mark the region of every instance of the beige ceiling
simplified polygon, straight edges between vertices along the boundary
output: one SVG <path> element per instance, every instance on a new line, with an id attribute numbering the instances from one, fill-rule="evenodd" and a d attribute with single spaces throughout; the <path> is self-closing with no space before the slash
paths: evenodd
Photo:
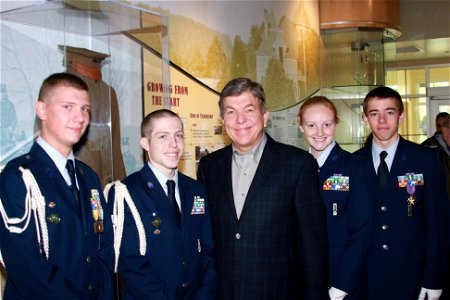
<path id="1" fill-rule="evenodd" d="M 385 53 L 385 63 L 391 63 L 398 62 L 398 64 L 409 64 L 413 65 L 422 64 L 441 64 L 450 63 L 450 56 L 449 52 L 450 48 L 450 40 L 449 36 L 444 38 L 429 39 L 425 40 L 421 39 L 409 41 L 400 41 L 386 42 L 384 47 Z"/>
<path id="2" fill-rule="evenodd" d="M 387 64 L 392 64 L 400 66 L 438 64 L 450 64 L 450 58 L 449 50 L 450 46 L 450 0 L 399 0 L 400 10 L 400 25 L 402 34 L 398 40 L 392 42 L 386 41 L 385 46 L 385 60 Z"/>

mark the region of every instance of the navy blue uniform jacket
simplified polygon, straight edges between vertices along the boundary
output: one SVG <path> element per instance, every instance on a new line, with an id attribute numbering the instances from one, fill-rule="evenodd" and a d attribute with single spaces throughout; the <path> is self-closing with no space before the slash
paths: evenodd
<path id="1" fill-rule="evenodd" d="M 105 205 L 101 186 L 97 175 L 86 165 L 76 160 L 76 172 L 83 208 L 82 213 L 61 173 L 48 155 L 38 144 L 34 143 L 29 153 L 10 161 L 0 175 L 0 192 L 1 200 L 9 217 L 23 217 L 26 191 L 19 166 L 30 170 L 36 179 L 46 203 L 46 216 L 49 240 L 49 256 L 48 261 L 40 252 L 36 232 L 36 225 L 33 216 L 27 229 L 22 233 L 10 233 L 1 221 L 0 230 L 0 244 L 7 271 L 4 299 L 113 299 L 113 268 L 114 258 L 112 225 Z M 97 190 L 104 208 L 104 232 L 100 234 L 94 232 L 94 220 L 92 214 L 90 201 L 92 190 Z"/>
<path id="2" fill-rule="evenodd" d="M 246 198 L 241 217 L 237 219 L 233 198 L 232 179 L 232 146 L 227 146 L 200 159 L 198 178 L 205 184 L 211 209 L 218 278 L 218 291 L 217 295 L 219 299 L 328 299 L 327 290 L 328 269 L 327 260 L 328 252 L 325 209 L 318 186 L 318 168 L 315 159 L 305 151 L 295 147 L 278 143 L 268 136 L 268 140 Z"/>
<path id="3" fill-rule="evenodd" d="M 215 298 L 216 282 L 216 274 L 213 262 L 213 247 L 211 223 L 207 205 L 203 214 L 197 214 L 193 212 L 194 198 L 198 197 L 206 201 L 203 186 L 198 182 L 178 172 L 178 183 L 181 202 L 181 229 L 178 225 L 166 194 L 147 163 L 141 170 L 130 175 L 121 182 L 126 185 L 140 215 L 145 229 L 147 247 L 145 256 L 139 255 L 139 243 L 138 234 L 133 218 L 127 205 L 125 205 L 125 220 L 119 260 L 118 271 L 125 284 L 123 295 L 123 299 L 211 299 Z M 108 198 L 114 199 L 114 189 L 111 189 Z"/>
<path id="4" fill-rule="evenodd" d="M 362 274 L 370 236 L 372 212 L 371 201 L 365 172 L 366 170 L 363 160 L 345 151 L 336 143 L 320 170 L 321 196 L 326 206 L 327 212 L 327 222 L 329 246 L 329 267 L 330 285 L 347 292 L 349 297 L 353 296 L 358 280 Z M 346 180 L 349 186 L 344 185 Z M 333 181 L 339 184 L 333 185 Z"/>
<path id="5" fill-rule="evenodd" d="M 432 150 L 406 140 L 400 137 L 400 139 L 389 175 L 387 185 L 384 191 L 380 189 L 372 160 L 372 143 L 355 153 L 371 162 L 368 172 L 371 179 L 370 187 L 374 202 L 373 232 L 370 243 L 367 261 L 368 293 L 367 299 L 417 299 L 421 287 L 432 289 L 443 289 L 443 273 L 445 268 L 448 248 L 448 208 L 443 171 L 436 154 Z M 408 216 L 408 188 L 399 183 L 408 173 L 413 173 L 419 180 L 422 175 L 423 182 L 418 181 L 414 190 L 415 203 L 412 207 L 412 215 Z"/>

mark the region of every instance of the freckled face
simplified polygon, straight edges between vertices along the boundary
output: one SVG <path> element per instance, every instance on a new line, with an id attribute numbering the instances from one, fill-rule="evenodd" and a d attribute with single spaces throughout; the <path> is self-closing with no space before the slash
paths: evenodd
<path id="1" fill-rule="evenodd" d="M 224 111 L 223 122 L 226 132 L 233 142 L 234 145 L 239 152 L 244 153 L 252 150 L 258 143 L 264 133 L 264 128 L 267 124 L 269 113 L 261 111 L 259 100 L 250 92 L 245 92 L 237 96 L 224 97 Z"/>
<path id="2" fill-rule="evenodd" d="M 334 112 L 329 108 L 322 104 L 318 104 L 306 108 L 302 115 L 302 123 L 298 125 L 300 129 L 304 134 L 305 139 L 311 147 L 311 152 L 315 158 L 319 157 L 322 152 L 333 142 L 336 128 Z"/>

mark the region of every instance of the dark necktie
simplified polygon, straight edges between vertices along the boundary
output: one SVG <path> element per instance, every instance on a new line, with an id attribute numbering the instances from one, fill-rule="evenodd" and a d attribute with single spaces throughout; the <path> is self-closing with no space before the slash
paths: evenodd
<path id="1" fill-rule="evenodd" d="M 378 173 L 379 182 L 381 189 L 384 189 L 386 186 L 387 181 L 389 173 L 389 170 L 385 160 L 387 153 L 386 151 L 382 151 L 380 154 L 380 163 L 378 169 Z"/>
<path id="2" fill-rule="evenodd" d="M 166 182 L 168 189 L 168 196 L 169 202 L 172 207 L 172 208 L 174 211 L 176 219 L 179 226 L 181 217 L 180 212 L 178 205 L 176 201 L 175 192 L 175 181 L 171 180 L 169 180 Z"/>
<path id="3" fill-rule="evenodd" d="M 67 168 L 71 183 L 70 188 L 78 206 L 80 204 L 79 197 L 79 191 L 77 186 L 76 181 L 75 173 L 74 164 L 73 160 L 69 159 L 68 161 L 67 159 L 66 168 Z"/>

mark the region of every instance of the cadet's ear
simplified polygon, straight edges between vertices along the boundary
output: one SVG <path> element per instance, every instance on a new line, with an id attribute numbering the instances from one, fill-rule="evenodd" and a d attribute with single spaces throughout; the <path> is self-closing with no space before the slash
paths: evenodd
<path id="1" fill-rule="evenodd" d="M 142 137 L 140 140 L 140 145 L 144 150 L 148 152 L 149 150 L 149 141 L 146 137 Z"/>
<path id="2" fill-rule="evenodd" d="M 44 102 L 39 100 L 38 100 L 35 105 L 35 109 L 37 117 L 41 120 L 41 121 L 46 119 L 46 106 Z"/>
<path id="3" fill-rule="evenodd" d="M 399 123 L 403 122 L 403 121 L 405 117 L 405 112 L 404 111 L 400 114 L 399 119 Z"/>

